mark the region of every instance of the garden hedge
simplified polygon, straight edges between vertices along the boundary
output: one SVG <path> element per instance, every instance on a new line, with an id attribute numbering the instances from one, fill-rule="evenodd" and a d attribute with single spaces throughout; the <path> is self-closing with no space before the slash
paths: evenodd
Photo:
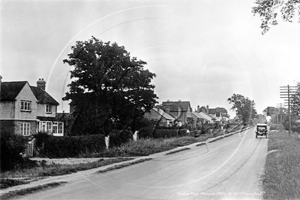
<path id="1" fill-rule="evenodd" d="M 184 136 L 189 135 L 189 132 L 188 134 L 187 129 L 182 129 L 176 128 L 178 129 L 171 129 L 165 128 L 167 129 L 156 129 L 153 135 L 153 138 L 167 138 L 176 137 L 180 137 Z"/>
<path id="2" fill-rule="evenodd" d="M 61 137 L 49 136 L 45 134 L 42 137 L 40 133 L 35 136 L 36 140 L 36 145 L 38 153 L 40 156 L 52 158 L 59 158 L 76 157 L 80 157 L 86 154 L 101 151 L 105 149 L 105 139 L 103 135 L 96 135 L 74 136 L 67 136 Z"/>
<path id="3" fill-rule="evenodd" d="M 26 146 L 26 142 L 27 142 L 26 138 L 9 132 L 1 132 L 0 137 L 1 145 L 0 143 L 1 148 L 0 153 L 0 159 L 1 171 L 13 170 L 16 169 L 24 164 L 24 160 L 22 156 L 22 153 L 24 153 Z"/>

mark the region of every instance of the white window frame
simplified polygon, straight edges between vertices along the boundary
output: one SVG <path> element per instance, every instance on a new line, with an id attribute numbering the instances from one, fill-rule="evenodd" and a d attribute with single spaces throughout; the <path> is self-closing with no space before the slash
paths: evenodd
<path id="1" fill-rule="evenodd" d="M 46 104 L 46 112 L 47 114 L 51 114 L 52 112 L 52 105 L 48 104 Z"/>
<path id="2" fill-rule="evenodd" d="M 64 124 L 63 122 L 53 121 L 40 121 L 39 124 L 39 130 L 44 132 L 48 132 L 46 133 L 51 134 L 57 136 L 63 136 L 64 132 Z"/>
<path id="3" fill-rule="evenodd" d="M 30 136 L 31 135 L 30 132 L 31 132 L 30 129 L 31 131 L 30 127 L 30 123 L 26 122 L 21 122 L 20 129 L 21 134 L 24 136 Z"/>
<path id="4" fill-rule="evenodd" d="M 62 122 L 53 122 L 53 134 L 63 134 L 64 130 L 64 123 Z"/>
<path id="5" fill-rule="evenodd" d="M 21 100 L 21 111 L 31 111 L 31 101 Z"/>
<path id="6" fill-rule="evenodd" d="M 51 121 L 47 121 L 46 124 L 46 130 L 48 133 L 52 133 L 52 129 L 53 125 Z"/>
<path id="7" fill-rule="evenodd" d="M 53 124 L 52 121 L 40 121 L 39 128 L 39 130 L 43 132 L 52 133 L 53 128 Z"/>

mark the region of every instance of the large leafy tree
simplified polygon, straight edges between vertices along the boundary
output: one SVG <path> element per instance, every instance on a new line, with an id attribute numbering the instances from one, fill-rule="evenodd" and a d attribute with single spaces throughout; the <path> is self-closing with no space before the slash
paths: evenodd
<path id="1" fill-rule="evenodd" d="M 292 95 L 291 102 L 291 110 L 292 116 L 296 119 L 300 117 L 300 82 L 298 82 L 297 87 L 297 89 L 294 95 Z"/>
<path id="2" fill-rule="evenodd" d="M 74 123 L 72 129 L 72 134 L 95 134 L 100 133 L 108 135 L 113 128 L 125 130 L 129 127 L 134 130 L 139 120 L 143 117 L 144 113 L 150 110 L 156 102 L 157 97 L 154 91 L 155 86 L 150 82 L 155 76 L 155 74 L 144 68 L 145 62 L 134 57 L 130 57 L 130 53 L 126 51 L 124 47 L 117 44 L 118 43 L 103 42 L 93 37 L 87 41 L 77 41 L 75 45 L 71 47 L 72 53 L 68 54 L 69 58 L 62 61 L 73 67 L 71 71 L 71 78 L 72 82 L 68 85 L 69 90 L 63 100 L 71 100 L 71 106 L 75 107 L 74 114 Z"/>
<path id="3" fill-rule="evenodd" d="M 293 21 L 296 17 L 298 21 L 300 24 L 300 0 L 255 0 L 255 4 L 257 4 L 252 8 L 252 12 L 255 14 L 253 15 L 258 14 L 261 18 L 262 22 L 260 27 L 262 30 L 263 34 L 267 32 L 270 28 L 270 26 L 276 25 L 278 24 L 278 20 L 277 16 L 281 14 L 282 19 L 285 21 L 289 22 L 293 22 Z"/>
<path id="4" fill-rule="evenodd" d="M 252 121 L 251 120 L 255 118 L 257 114 L 257 112 L 255 108 L 255 102 L 247 97 L 242 96 L 244 95 L 237 94 L 233 94 L 232 97 L 228 98 L 229 104 L 232 104 L 232 106 L 231 110 L 233 110 L 235 111 L 237 116 L 239 116 L 242 120 L 244 124 L 248 124 Z"/>

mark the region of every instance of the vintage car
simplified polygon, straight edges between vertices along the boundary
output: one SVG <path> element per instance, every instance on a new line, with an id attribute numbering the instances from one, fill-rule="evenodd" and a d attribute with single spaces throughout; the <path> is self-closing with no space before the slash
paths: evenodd
<path id="1" fill-rule="evenodd" d="M 268 127 L 267 124 L 259 123 L 256 125 L 256 132 L 255 130 L 256 134 L 256 138 L 259 136 L 265 136 L 267 138 L 268 131 Z"/>

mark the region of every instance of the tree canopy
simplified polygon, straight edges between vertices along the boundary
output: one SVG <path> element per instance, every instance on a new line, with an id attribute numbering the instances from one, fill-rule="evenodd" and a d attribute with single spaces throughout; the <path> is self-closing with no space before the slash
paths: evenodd
<path id="1" fill-rule="evenodd" d="M 74 67 L 71 71 L 71 82 L 68 86 L 69 90 L 63 100 L 71 100 L 71 104 L 75 109 L 73 114 L 75 120 L 72 129 L 73 134 L 93 134 L 100 133 L 108 135 L 112 128 L 120 129 L 124 129 L 128 127 L 135 129 L 139 119 L 143 117 L 144 113 L 150 110 L 156 102 L 157 97 L 154 91 L 155 86 L 151 82 L 156 75 L 148 70 L 144 68 L 145 62 L 134 57 L 130 57 L 130 53 L 116 43 L 103 42 L 94 37 L 87 41 L 77 41 L 75 45 L 71 47 L 72 53 L 68 54 L 68 59 L 63 60 L 64 63 L 68 63 L 70 66 Z"/>
<path id="2" fill-rule="evenodd" d="M 257 112 L 255 108 L 255 102 L 247 97 L 242 96 L 244 95 L 237 94 L 233 94 L 232 97 L 228 98 L 229 104 L 232 104 L 232 106 L 231 110 L 233 110 L 235 111 L 237 116 L 242 120 L 244 124 L 247 124 L 251 122 L 251 120 L 255 118 L 257 114 Z"/>
<path id="3" fill-rule="evenodd" d="M 261 18 L 262 22 L 260 27 L 262 30 L 262 34 L 265 34 L 270 28 L 270 26 L 273 26 L 278 24 L 278 20 L 277 16 L 281 14 L 282 19 L 285 21 L 289 22 L 293 22 L 293 21 L 296 17 L 298 21 L 300 24 L 300 1 L 298 0 L 255 0 L 256 7 L 255 5 L 252 9 L 252 13 L 253 11 L 254 15 L 258 14 Z M 297 17 L 294 16 L 296 15 Z"/>
<path id="4" fill-rule="evenodd" d="M 300 83 L 299 81 L 297 85 L 297 89 L 295 93 L 295 94 L 292 95 L 291 102 L 291 112 L 293 116 L 295 119 L 300 118 Z"/>

